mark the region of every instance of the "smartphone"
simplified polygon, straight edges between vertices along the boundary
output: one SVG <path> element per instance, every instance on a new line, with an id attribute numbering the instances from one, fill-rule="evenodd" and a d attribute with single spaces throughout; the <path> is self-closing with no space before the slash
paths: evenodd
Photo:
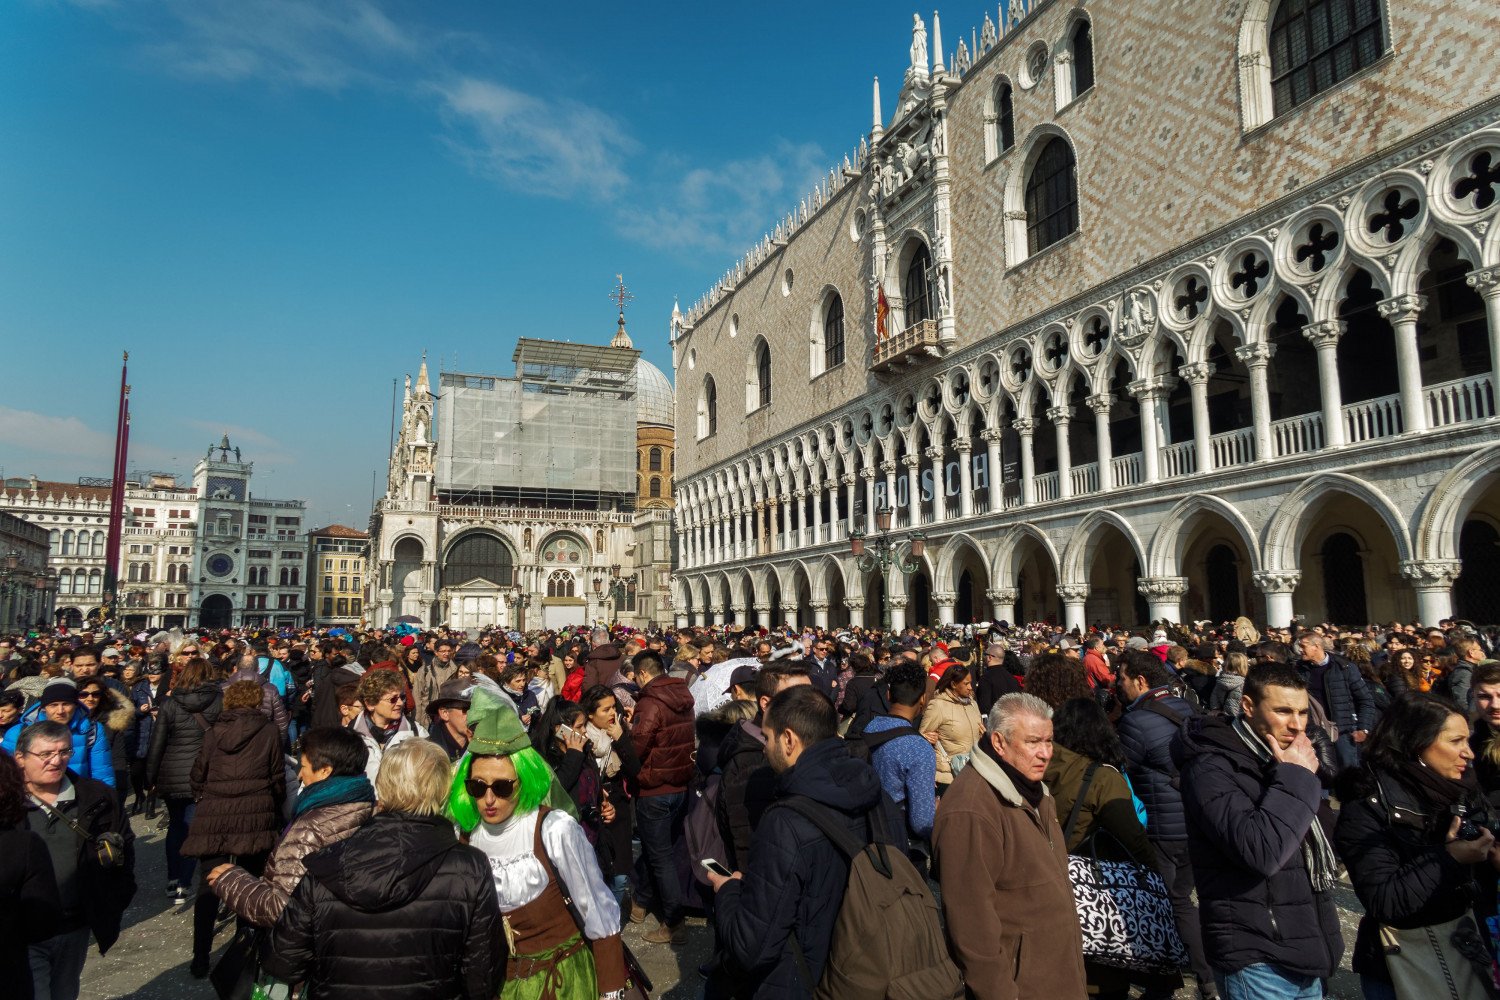
<path id="1" fill-rule="evenodd" d="M 575 731 L 570 727 L 564 724 L 559 724 L 555 731 L 555 735 L 558 739 L 565 740 L 574 735 Z"/>
<path id="2" fill-rule="evenodd" d="M 705 870 L 726 878 L 732 877 L 733 873 L 717 860 L 709 858 L 701 860 L 700 864 Z"/>

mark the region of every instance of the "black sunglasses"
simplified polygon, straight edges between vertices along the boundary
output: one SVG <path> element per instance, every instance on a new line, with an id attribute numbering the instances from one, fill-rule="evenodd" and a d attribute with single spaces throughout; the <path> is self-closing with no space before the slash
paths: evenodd
<path id="1" fill-rule="evenodd" d="M 511 798 L 515 791 L 518 783 L 517 779 L 499 779 L 491 783 L 487 783 L 482 780 L 472 777 L 465 780 L 464 785 L 466 791 L 476 800 L 482 800 L 488 792 L 492 791 L 497 799 L 504 800 Z"/>

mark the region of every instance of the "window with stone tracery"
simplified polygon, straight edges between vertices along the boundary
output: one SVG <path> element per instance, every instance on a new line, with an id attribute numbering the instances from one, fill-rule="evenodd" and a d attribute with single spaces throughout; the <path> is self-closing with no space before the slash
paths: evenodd
<path id="1" fill-rule="evenodd" d="M 1379 0 L 1281 0 L 1272 19 L 1269 35 L 1272 86 L 1275 114 L 1282 114 L 1373 63 L 1382 54 L 1384 43 Z"/>
<path id="2" fill-rule="evenodd" d="M 547 582 L 547 596 L 551 598 L 562 597 L 575 597 L 576 582 L 573 574 L 565 570 L 557 570 L 550 575 Z"/>
<path id="3" fill-rule="evenodd" d="M 844 310 L 841 296 L 834 294 L 828 304 L 825 314 L 823 327 L 824 345 L 824 371 L 843 364 L 845 349 Z"/>
<path id="4" fill-rule="evenodd" d="M 910 328 L 924 320 L 933 318 L 931 295 L 931 277 L 932 261 L 930 253 L 925 244 L 918 244 L 914 250 L 905 272 L 903 283 L 903 295 L 906 327 Z"/>
<path id="5" fill-rule="evenodd" d="M 1025 197 L 1028 257 L 1058 242 L 1078 228 L 1078 199 L 1074 156 L 1068 142 L 1058 136 L 1048 141 L 1038 157 L 1026 182 Z"/>

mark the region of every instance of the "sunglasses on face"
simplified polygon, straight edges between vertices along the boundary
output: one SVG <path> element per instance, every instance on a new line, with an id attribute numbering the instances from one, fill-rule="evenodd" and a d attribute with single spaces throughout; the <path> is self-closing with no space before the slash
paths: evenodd
<path id="1" fill-rule="evenodd" d="M 482 800 L 488 792 L 492 792 L 498 800 L 508 800 L 514 793 L 518 783 L 516 779 L 498 779 L 491 783 L 472 777 L 465 780 L 464 785 L 466 791 L 476 800 Z"/>
<path id="2" fill-rule="evenodd" d="M 99 692 L 95 691 L 88 691 L 79 693 L 79 700 L 98 700 L 101 696 Z"/>

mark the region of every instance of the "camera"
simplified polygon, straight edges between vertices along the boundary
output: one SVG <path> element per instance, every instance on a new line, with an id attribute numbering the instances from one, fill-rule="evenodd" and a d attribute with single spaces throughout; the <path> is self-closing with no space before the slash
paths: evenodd
<path id="1" fill-rule="evenodd" d="M 1460 825 L 1456 835 L 1458 840 L 1471 841 L 1480 839 L 1484 834 L 1486 828 L 1491 828 L 1493 824 L 1491 819 L 1483 809 L 1471 812 L 1462 804 L 1457 804 L 1452 807 L 1452 813 L 1460 819 Z"/>

